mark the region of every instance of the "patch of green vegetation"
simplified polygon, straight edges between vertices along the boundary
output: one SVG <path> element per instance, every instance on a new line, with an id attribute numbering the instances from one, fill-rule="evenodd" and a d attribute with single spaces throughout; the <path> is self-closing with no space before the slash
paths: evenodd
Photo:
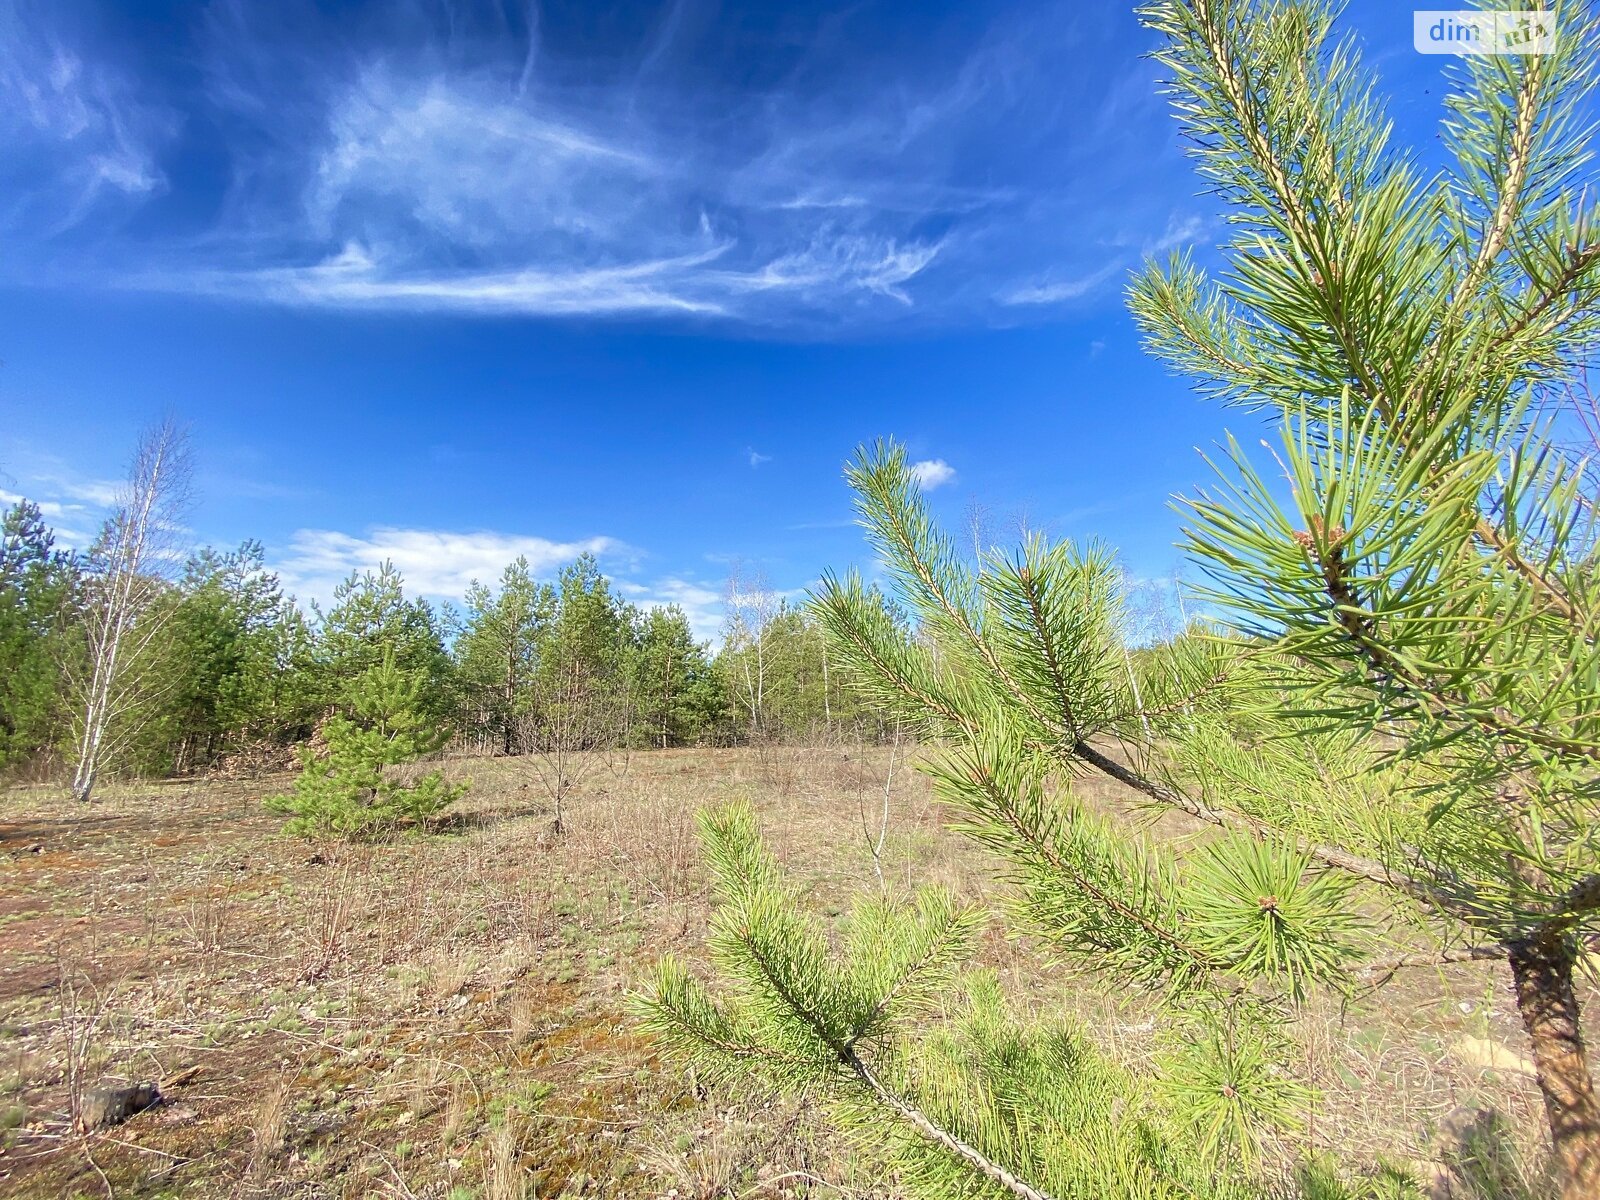
<path id="1" fill-rule="evenodd" d="M 537 1080 L 531 1080 L 515 1086 L 489 1100 L 486 1109 L 486 1115 L 491 1125 L 497 1127 L 503 1125 L 508 1117 L 514 1114 L 526 1117 L 535 1115 L 546 1099 L 554 1093 L 555 1089 L 553 1085 Z"/>
<path id="2" fill-rule="evenodd" d="M 280 1010 L 274 1014 L 266 1024 L 267 1028 L 281 1032 L 298 1033 L 304 1033 L 310 1031 L 310 1025 L 302 1018 L 298 1012 L 291 1010 Z"/>

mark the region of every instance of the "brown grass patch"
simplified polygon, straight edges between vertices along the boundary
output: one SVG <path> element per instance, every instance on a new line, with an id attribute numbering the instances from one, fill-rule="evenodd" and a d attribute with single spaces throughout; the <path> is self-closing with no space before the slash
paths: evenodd
<path id="1" fill-rule="evenodd" d="M 193 1063 L 204 1070 L 166 1110 L 151 1110 L 87 1145 L 116 1193 L 166 1190 L 189 1197 L 340 1195 L 447 1195 L 455 1185 L 493 1196 L 761 1196 L 889 1193 L 853 1169 L 847 1152 L 804 1112 L 707 1097 L 640 1038 L 625 1015 L 624 999 L 663 952 L 699 957 L 707 920 L 707 883 L 693 832 L 697 807 L 740 796 L 756 805 L 773 849 L 820 914 L 840 914 L 861 890 L 939 882 L 984 905 L 1004 899 L 986 855 L 947 833 L 923 779 L 902 766 L 889 779 L 886 750 L 764 748 L 756 751 L 650 751 L 605 764 L 571 802 L 563 836 L 539 838 L 549 817 L 529 800 L 532 765 L 513 759 L 447 760 L 447 773 L 476 780 L 459 822 L 374 847 L 318 846 L 283 837 L 261 804 L 287 777 L 120 788 L 86 812 L 43 790 L 13 790 L 0 803 L 0 1031 L 1 1194 L 34 1198 L 104 1191 L 70 1130 L 75 1094 L 106 1079 L 161 1079 Z M 1491 963 L 1406 974 L 1346 1006 L 1316 1005 L 1305 1015 L 1306 1071 L 1324 1093 L 1307 1141 L 1358 1158 L 1432 1162 L 1457 1174 L 1535 1175 L 1541 1141 L 1537 1091 L 1527 1076 L 1471 1062 L 1451 1049 L 1470 1038 L 1527 1054 L 1501 969 Z M 981 952 L 1023 1004 L 1075 1012 L 1115 1056 L 1138 1068 L 1152 1056 L 1152 1011 L 1069 970 L 1049 969 L 995 925 Z M 1083 784 L 1101 804 L 1124 803 L 1110 784 Z M 877 854 L 886 778 L 890 813 Z M 1493 1108 L 1494 1129 L 1472 1114 Z"/>

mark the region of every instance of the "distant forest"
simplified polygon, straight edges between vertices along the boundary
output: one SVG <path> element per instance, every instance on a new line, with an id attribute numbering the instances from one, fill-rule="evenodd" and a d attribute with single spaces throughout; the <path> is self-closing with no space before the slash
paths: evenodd
<path id="1" fill-rule="evenodd" d="M 524 558 L 508 564 L 498 580 L 473 585 L 458 605 L 435 606 L 408 592 L 395 567 L 353 573 L 338 586 L 327 608 L 300 605 L 266 564 L 262 544 L 250 540 L 231 551 L 201 549 L 138 581 L 146 591 L 122 635 L 117 695 L 107 716 L 102 759 L 109 774 L 148 777 L 292 767 L 291 747 L 313 737 L 322 721 L 348 707 L 350 685 L 389 654 L 415 680 L 431 717 L 452 726 L 455 747 L 481 753 L 516 754 L 541 749 L 556 737 L 577 748 L 637 748 L 882 738 L 891 731 L 855 697 L 830 664 L 823 635 L 807 611 L 762 587 L 731 589 L 722 647 L 714 653 L 676 606 L 638 607 L 621 599 L 592 556 L 578 558 L 552 581 L 536 579 Z M 96 546 L 80 553 L 60 548 L 38 505 L 23 500 L 6 511 L 0 543 L 0 768 L 15 779 L 53 779 L 71 760 L 83 720 L 82 693 L 93 672 L 94 623 L 117 567 L 107 547 L 115 542 L 115 517 Z"/>

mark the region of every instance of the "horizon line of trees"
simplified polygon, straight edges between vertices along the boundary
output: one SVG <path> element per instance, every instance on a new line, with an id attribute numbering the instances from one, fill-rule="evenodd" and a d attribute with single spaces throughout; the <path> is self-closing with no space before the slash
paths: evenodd
<path id="1" fill-rule="evenodd" d="M 226 552 L 206 546 L 133 578 L 119 581 L 114 546 L 128 524 L 114 515 L 93 547 L 81 552 L 61 548 L 39 505 L 23 499 L 0 518 L 0 776 L 41 781 L 85 774 L 83 746 L 91 740 L 104 751 L 90 763 L 94 774 L 155 777 L 290 765 L 291 748 L 313 737 L 323 721 L 352 711 L 351 683 L 391 655 L 400 670 L 416 678 L 426 715 L 452 729 L 451 748 L 511 756 L 546 750 L 559 739 L 566 749 L 621 749 L 884 738 L 890 729 L 847 689 L 813 616 L 763 587 L 731 586 L 723 645 L 713 653 L 678 605 L 640 607 L 622 598 L 588 554 L 545 581 L 537 578 L 524 557 L 509 563 L 493 585 L 474 581 L 459 605 L 436 605 L 409 593 L 393 563 L 353 572 L 337 586 L 326 610 L 288 595 L 254 539 Z M 114 680 L 107 680 L 107 604 L 137 582 L 141 601 L 111 615 L 122 624 Z M 84 697 L 101 697 L 98 721 Z"/>

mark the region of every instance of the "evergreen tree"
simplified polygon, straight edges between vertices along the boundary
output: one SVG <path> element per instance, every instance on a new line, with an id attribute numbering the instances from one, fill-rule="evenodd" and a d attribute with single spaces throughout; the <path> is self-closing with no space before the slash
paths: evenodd
<path id="1" fill-rule="evenodd" d="M 63 732 L 62 665 L 72 650 L 69 641 L 76 568 L 71 556 L 55 548 L 54 537 L 37 505 L 24 500 L 9 508 L 0 524 L 0 769 L 13 768 L 51 751 Z"/>
<path id="2" fill-rule="evenodd" d="M 446 785 L 441 771 L 432 771 L 406 783 L 392 769 L 442 749 L 451 735 L 449 728 L 428 715 L 424 694 L 429 683 L 425 671 L 402 668 L 394 651 L 388 649 L 378 663 L 357 675 L 344 691 L 351 716 L 331 716 L 321 728 L 326 750 L 304 747 L 301 752 L 302 771 L 291 793 L 270 798 L 268 808 L 291 817 L 285 829 L 306 836 L 367 837 L 438 815 L 466 791 L 468 784 Z"/>
<path id="3" fill-rule="evenodd" d="M 1534 407 L 1600 331 L 1599 248 L 1570 188 L 1587 156 L 1577 104 L 1593 78 L 1594 31 L 1580 5 L 1564 5 L 1553 55 L 1471 57 L 1460 65 L 1447 133 L 1457 165 L 1441 182 L 1396 150 L 1353 46 L 1328 43 L 1333 14 L 1324 3 L 1169 0 L 1145 7 L 1203 173 L 1235 211 L 1229 273 L 1214 283 L 1184 256 L 1139 278 L 1131 301 L 1155 348 L 1218 394 L 1283 421 L 1287 499 L 1232 447 L 1228 490 L 1194 503 L 1192 542 L 1237 628 L 1126 653 L 1122 575 L 1107 552 L 1032 539 L 969 564 L 931 519 L 901 449 L 867 451 L 848 471 L 869 537 L 916 628 L 910 637 L 856 577 L 826 579 L 814 603 L 838 653 L 874 700 L 943 744 L 926 768 L 961 830 L 997 853 L 1017 887 L 1019 924 L 1118 985 L 1158 990 L 1183 1045 L 1138 1092 L 1162 1098 L 1151 1125 L 1180 1159 L 1212 1163 L 1215 1182 L 1145 1170 L 1105 1178 L 1100 1195 L 1230 1194 L 1232 1173 L 1273 1130 L 1291 1130 L 1308 1096 L 1279 1053 L 1302 996 L 1370 970 L 1458 958 L 1506 958 L 1532 1042 L 1563 1200 L 1600 1195 L 1600 1126 L 1571 976 L 1580 945 L 1597 932 L 1600 888 L 1593 507 Z M 1067 1170 L 1099 1130 L 1051 1123 L 1074 1102 L 1070 1071 L 988 1093 L 946 1070 L 904 1072 L 921 1041 L 962 1020 L 964 1001 L 944 991 L 910 1022 L 891 1019 L 901 986 L 917 991 L 900 946 L 922 946 L 934 972 L 960 957 L 943 912 L 884 939 L 847 942 L 835 965 L 745 832 L 709 831 L 723 901 L 712 945 L 727 986 L 720 999 L 668 963 L 645 1007 L 655 1028 L 680 1050 L 732 1069 L 850 1088 L 837 1113 L 856 1130 L 894 1122 L 940 1173 L 910 1176 L 926 1195 L 1082 1193 Z M 1188 851 L 1090 811 L 1072 781 L 1092 770 L 1213 828 L 1212 839 Z M 967 1063 L 1014 1062 L 1028 1029 L 1004 1017 L 981 1023 Z M 1347 1194 L 1329 1177 L 1301 1175 L 1306 1196 Z M 1010 1129 L 986 1114 L 996 1099 L 1010 1106 Z M 1395 925 L 1381 932 L 1362 914 L 1385 909 Z M 888 977 L 869 973 L 880 940 Z"/>
<path id="4" fill-rule="evenodd" d="M 532 577 L 525 557 L 520 557 L 504 570 L 497 593 L 475 582 L 466 595 L 464 623 L 454 643 L 457 678 L 465 707 L 464 727 L 475 730 L 506 754 L 521 753 L 523 729 L 529 715 L 543 645 L 550 633 L 557 606 L 555 590 L 548 584 L 537 584 Z"/>
<path id="5" fill-rule="evenodd" d="M 166 725 L 172 730 L 167 753 L 170 769 L 181 772 L 211 766 L 226 751 L 275 734 L 275 702 L 281 693 L 281 644 L 289 603 L 283 596 L 277 577 L 266 570 L 261 543 L 247 540 L 235 553 L 219 554 L 207 547 L 189 559 L 179 586 L 180 597 L 167 629 L 178 679 L 165 697 Z"/>
<path id="6" fill-rule="evenodd" d="M 640 617 L 632 669 L 641 741 L 660 748 L 697 743 L 715 729 L 722 713 L 722 687 L 706 655 L 706 647 L 695 640 L 686 616 L 676 605 L 649 610 Z"/>
<path id="7" fill-rule="evenodd" d="M 631 644 L 632 633 L 631 616 L 627 606 L 615 596 L 594 555 L 584 554 L 561 572 L 556 586 L 557 606 L 549 656 L 552 669 L 560 671 L 564 665 L 578 664 L 582 673 L 609 686 L 619 685 Z"/>
<path id="8" fill-rule="evenodd" d="M 567 797 L 600 762 L 600 753 L 627 746 L 632 718 L 631 667 L 634 652 L 632 612 L 613 595 L 594 557 L 586 554 L 562 571 L 556 590 L 558 611 L 543 650 L 536 679 L 530 748 L 537 756 L 537 777 L 554 805 L 554 828 L 559 833 L 563 827 Z"/>
<path id="9" fill-rule="evenodd" d="M 392 563 L 385 561 L 377 571 L 355 572 L 335 587 L 332 607 L 320 620 L 316 650 L 325 703 L 349 707 L 353 702 L 347 691 L 348 684 L 381 662 L 391 652 L 400 670 L 421 680 L 420 702 L 430 715 L 443 718 L 449 710 L 450 662 L 436 616 L 426 601 L 405 597 L 402 577 Z"/>
<path id="10" fill-rule="evenodd" d="M 1328 8 L 1303 4 L 1258 12 L 1200 0 L 1146 10 L 1165 38 L 1171 93 L 1202 173 L 1229 205 L 1237 233 L 1227 249 L 1229 271 L 1214 280 L 1182 254 L 1136 281 L 1132 303 L 1154 351 L 1224 401 L 1264 412 L 1282 428 L 1276 455 L 1290 490 L 1271 485 L 1230 441 L 1222 493 L 1192 504 L 1191 547 L 1216 583 L 1212 596 L 1240 629 L 1273 645 L 1275 692 L 1245 699 L 1289 705 L 1327 728 L 1382 735 L 1427 790 L 1430 836 L 1402 845 L 1383 835 L 1368 840 L 1391 866 L 1392 881 L 1509 965 L 1538 1073 L 1564 1198 L 1600 1196 L 1600 1107 L 1585 1049 L 1573 973 L 1583 942 L 1600 931 L 1600 601 L 1592 488 L 1540 408 L 1594 351 L 1600 334 L 1600 241 L 1587 180 L 1592 122 L 1584 108 L 1595 84 L 1596 27 L 1583 3 L 1562 3 L 1550 54 L 1465 56 L 1453 68 L 1443 177 L 1431 176 L 1392 142 L 1367 73 L 1348 45 L 1330 46 Z"/>
<path id="11" fill-rule="evenodd" d="M 581 725 L 581 741 L 588 747 L 619 745 L 624 741 L 631 707 L 629 668 L 634 650 L 633 613 L 614 595 L 594 556 L 585 554 L 562 571 L 556 586 L 556 611 L 539 665 L 536 721 L 542 744 L 549 744 L 559 728 L 571 732 Z"/>
<path id="12" fill-rule="evenodd" d="M 278 746 L 292 745 L 309 737 L 323 711 L 323 684 L 316 632 L 292 596 L 285 598 L 270 629 L 272 667 L 264 717 L 267 741 Z"/>

